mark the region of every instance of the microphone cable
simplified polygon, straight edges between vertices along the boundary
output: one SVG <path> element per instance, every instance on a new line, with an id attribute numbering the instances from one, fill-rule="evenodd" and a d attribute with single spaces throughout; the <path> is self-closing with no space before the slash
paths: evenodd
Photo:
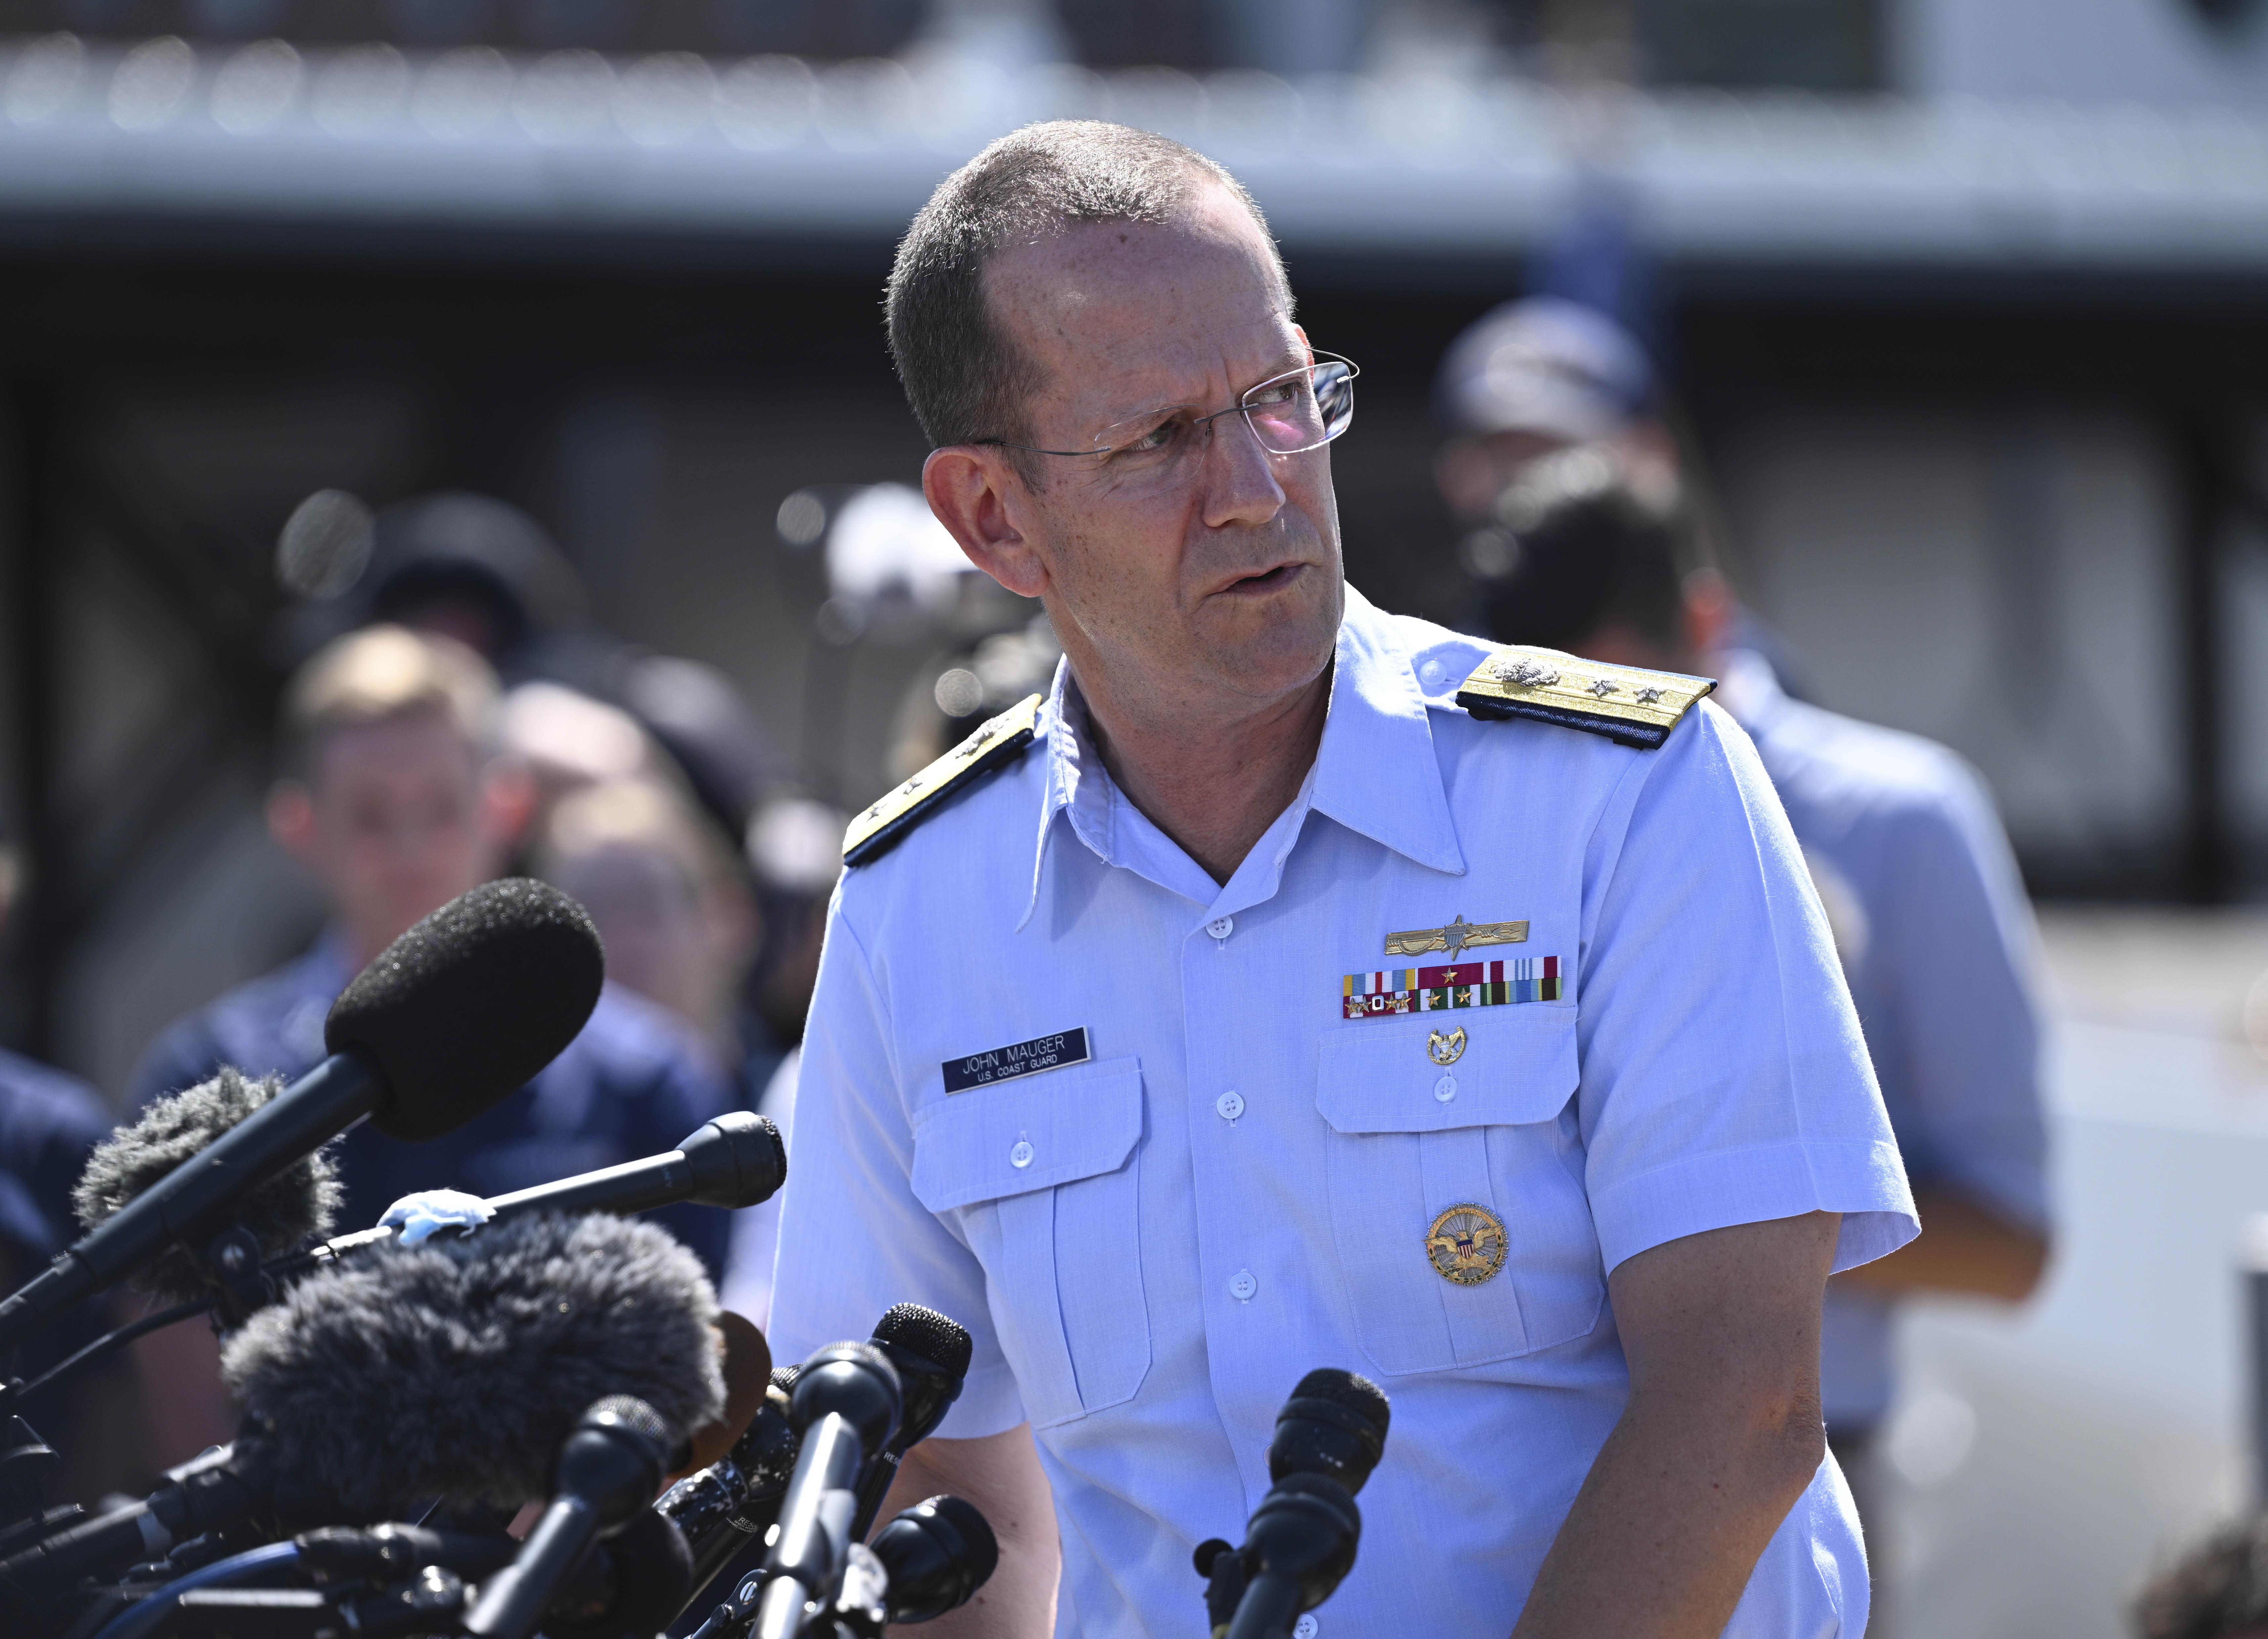
<path id="1" fill-rule="evenodd" d="M 164 1615 L 167 1603 L 183 1593 L 223 1583 L 242 1575 L 297 1562 L 302 1551 L 296 1541 L 270 1543 L 208 1564 L 187 1573 L 128 1607 L 95 1632 L 92 1639 L 135 1639 Z"/>

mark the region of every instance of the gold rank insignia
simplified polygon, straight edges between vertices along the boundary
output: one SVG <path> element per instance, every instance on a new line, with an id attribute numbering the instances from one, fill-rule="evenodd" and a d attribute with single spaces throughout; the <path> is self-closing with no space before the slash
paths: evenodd
<path id="1" fill-rule="evenodd" d="M 1491 1280 L 1504 1266 L 1508 1248 L 1508 1236 L 1502 1220 L 1489 1209 L 1476 1203 L 1462 1203 L 1446 1209 L 1434 1219 L 1425 1239 L 1427 1256 L 1439 1274 L 1452 1283 L 1474 1287 Z"/>
<path id="2" fill-rule="evenodd" d="M 954 748 L 859 813 L 850 822 L 842 854 L 846 867 L 861 865 L 881 855 L 930 813 L 946 797 L 993 769 L 1011 763 L 1035 738 L 1036 717 L 1043 697 L 1035 693 L 984 724 Z"/>
<path id="3" fill-rule="evenodd" d="M 1444 951 L 1454 956 L 1467 947 L 1524 943 L 1528 939 L 1528 921 L 1469 923 L 1461 915 L 1444 927 L 1388 933 L 1385 938 L 1385 954 L 1413 955 Z"/>
<path id="4" fill-rule="evenodd" d="M 1462 685 L 1455 702 L 1478 719 L 1528 718 L 1600 734 L 1628 746 L 1649 750 L 1658 748 L 1689 709 L 1716 687 L 1715 680 L 1599 663 L 1547 649 L 1513 646 L 1493 653 Z"/>

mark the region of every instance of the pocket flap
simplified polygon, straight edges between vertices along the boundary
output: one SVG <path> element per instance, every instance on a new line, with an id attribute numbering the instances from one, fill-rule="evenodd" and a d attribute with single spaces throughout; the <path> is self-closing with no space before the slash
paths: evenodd
<path id="1" fill-rule="evenodd" d="M 1014 1195 L 1115 1171 L 1125 1163 L 1140 1135 L 1143 1117 L 1139 1059 L 1125 1057 L 976 1088 L 932 1102 L 916 1119 L 911 1185 L 917 1198 L 933 1213 Z"/>
<path id="2" fill-rule="evenodd" d="M 1541 1122 L 1556 1118 L 1579 1085 L 1575 1007 L 1531 1003 L 1503 1007 L 1440 1011 L 1383 1019 L 1352 1021 L 1326 1033 L 1321 1041 L 1318 1109 L 1335 1131 L 1350 1134 L 1426 1132 L 1479 1126 Z M 1461 1053 L 1447 1066 L 1435 1062 L 1428 1040 L 1437 1033 L 1446 1039 L 1460 1029 L 1465 1033 Z"/>

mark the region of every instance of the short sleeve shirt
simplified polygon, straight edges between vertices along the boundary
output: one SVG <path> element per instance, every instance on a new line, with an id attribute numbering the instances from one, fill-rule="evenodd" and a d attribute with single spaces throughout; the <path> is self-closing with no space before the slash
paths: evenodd
<path id="1" fill-rule="evenodd" d="M 402 1144 L 364 1126 L 347 1133 L 336 1151 L 345 1196 L 339 1220 L 342 1231 L 369 1226 L 394 1201 L 416 1191 L 446 1187 L 490 1196 L 670 1150 L 691 1132 L 738 1102 L 727 1082 L 673 1015 L 611 983 L 580 1034 L 528 1084 L 457 1130 L 425 1143 Z M 341 939 L 330 934 L 302 958 L 225 995 L 168 1028 L 147 1052 L 131 1083 L 129 1108 L 208 1079 L 224 1063 L 254 1076 L 297 1077 L 322 1061 L 324 1018 L 354 971 Z M 688 1204 L 649 1215 L 702 1257 L 713 1279 L 721 1275 L 730 1235 L 729 1214 Z"/>
<path id="2" fill-rule="evenodd" d="M 1752 738 L 1821 892 L 1896 1136 L 1914 1183 L 1953 1190 L 2016 1223 L 2040 1230 L 2048 1226 L 2047 1136 L 2038 1083 L 2040 1038 L 2036 992 L 2036 931 L 2015 863 L 1983 782 L 1957 755 L 1933 741 L 1839 716 L 1788 697 L 1756 658 L 1738 651 L 1726 658 L 1726 703 Z M 1881 1419 L 1891 1398 L 1891 1300 L 1880 1294 L 1837 1287 L 1828 1296 L 1822 1350 L 1822 1394 L 1830 1427 L 1866 1430 Z"/>
<path id="3" fill-rule="evenodd" d="M 1605 1278 L 1618 1262 L 1672 1238 L 1824 1209 L 1844 1214 L 1837 1268 L 1879 1257 L 1916 1232 L 1903 1172 L 1819 906 L 1783 815 L 1745 735 L 1706 704 L 1651 753 L 1554 725 L 1473 720 L 1453 700 L 1488 650 L 1469 638 L 1380 613 L 1350 588 L 1321 748 L 1303 790 L 1223 886 L 1124 799 L 1094 756 L 1075 684 L 1060 671 L 1034 751 L 947 805 L 838 887 L 802 1061 L 795 1164 L 785 1194 L 772 1320 L 780 1359 L 866 1332 L 893 1302 L 927 1302 L 968 1326 L 975 1363 L 944 1435 L 975 1437 L 1030 1422 L 1055 1494 L 1064 1547 L 1061 1633 L 1191 1632 L 1203 1620 L 1190 1552 L 1205 1537 L 1236 1539 L 1270 1485 L 1264 1458 L 1275 1413 L 1305 1371 L 1337 1365 L 1373 1377 L 1394 1406 L 1386 1456 L 1363 1492 L 1360 1557 L 1316 1621 L 1322 1634 L 1403 1631 L 1502 1639 L 1629 1391 Z M 1846 1489 L 1827 1463 L 1764 1554 L 1728 1634 L 1826 1635 L 1863 1628 L 1867 1576 Z M 1524 940 L 1462 952 L 1494 963 L 1489 1005 L 1400 1012 L 1357 1003 L 1406 967 L 1457 965 L 1452 956 L 1388 957 L 1387 936 L 1456 923 L 1525 923 Z M 1475 1283 L 1444 1278 L 1429 1243 L 1469 1207 L 1506 1226 L 1501 1268 Z"/>

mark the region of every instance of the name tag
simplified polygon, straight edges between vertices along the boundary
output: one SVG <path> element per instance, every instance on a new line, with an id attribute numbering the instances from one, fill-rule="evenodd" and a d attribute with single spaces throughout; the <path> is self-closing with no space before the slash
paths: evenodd
<path id="1" fill-rule="evenodd" d="M 994 1083 L 1086 1062 L 1090 1056 L 1086 1028 L 1081 1027 L 983 1052 L 942 1064 L 945 1089 L 949 1095 Z"/>

